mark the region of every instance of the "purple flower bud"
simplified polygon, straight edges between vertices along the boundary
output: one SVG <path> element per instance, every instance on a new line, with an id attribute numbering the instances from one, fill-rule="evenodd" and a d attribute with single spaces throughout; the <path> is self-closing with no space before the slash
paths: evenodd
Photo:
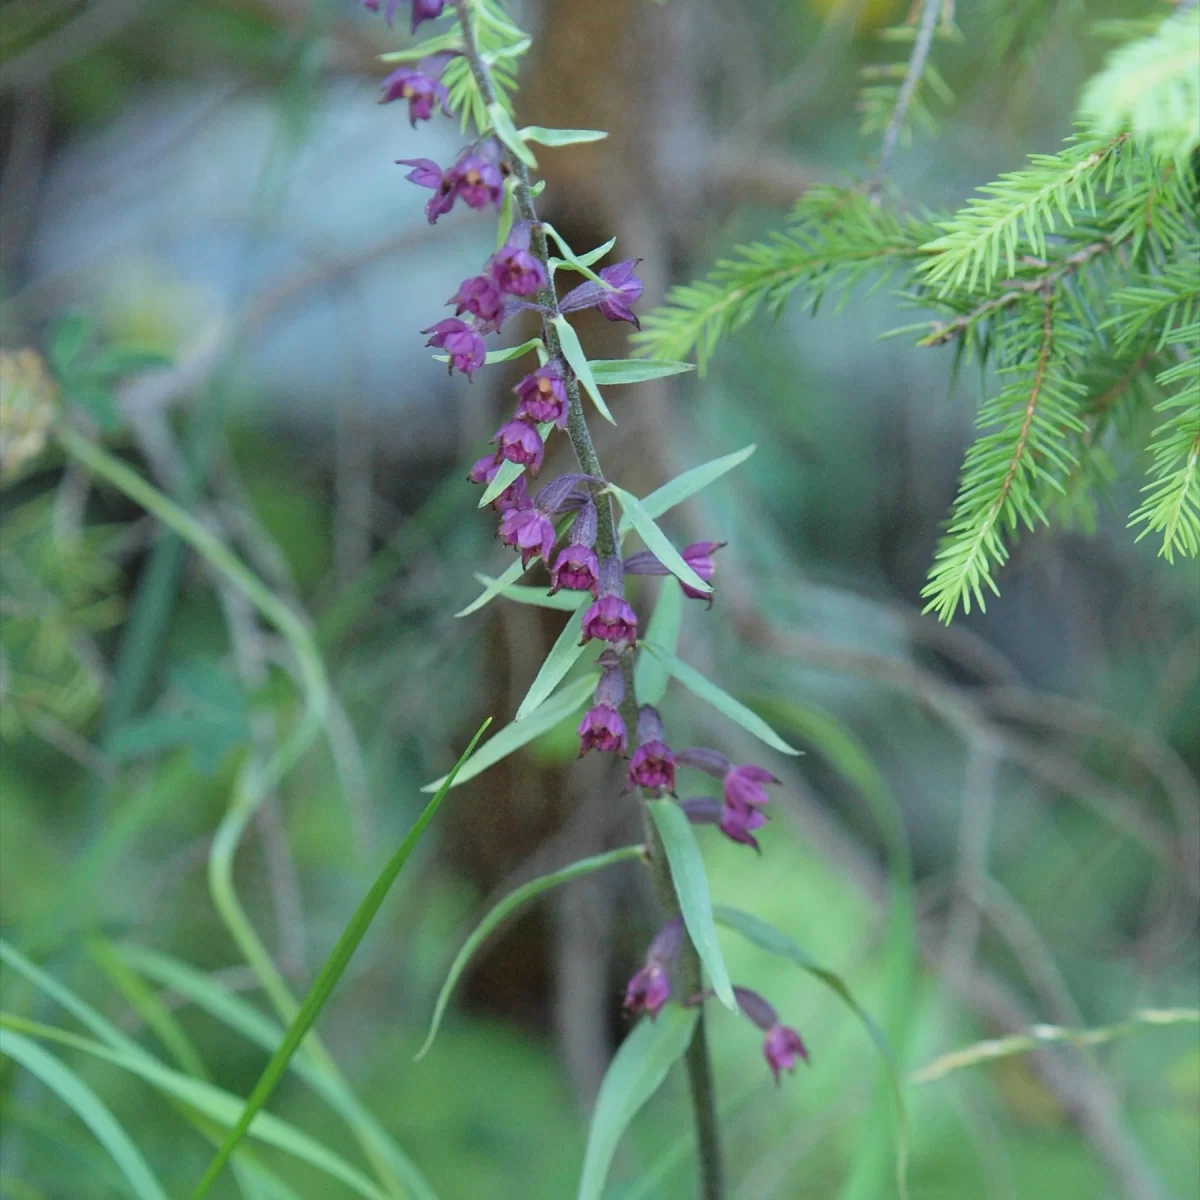
<path id="1" fill-rule="evenodd" d="M 492 277 L 504 293 L 525 297 L 532 296 L 548 284 L 546 273 L 540 261 L 528 250 L 508 244 L 496 251 L 489 260 L 488 269 Z"/>
<path id="2" fill-rule="evenodd" d="M 751 831 L 766 824 L 766 816 L 758 809 L 723 804 L 714 797 L 699 797 L 685 800 L 680 805 L 691 824 L 716 824 L 724 835 L 737 843 L 749 846 L 761 855 L 761 850 Z M 681 761 L 681 755 L 676 755 L 676 762 Z"/>
<path id="3" fill-rule="evenodd" d="M 797 1057 L 808 1060 L 808 1052 L 799 1034 L 795 1029 L 777 1023 L 767 1031 L 763 1045 L 763 1053 L 778 1085 L 782 1071 L 793 1071 L 797 1064 Z"/>
<path id="4" fill-rule="evenodd" d="M 761 767 L 746 764 L 731 767 L 725 775 L 723 787 L 726 804 L 744 807 L 766 805 L 770 799 L 763 784 L 770 783 L 779 784 L 780 780 Z"/>
<path id="5" fill-rule="evenodd" d="M 630 306 L 639 299 L 643 291 L 643 283 L 633 272 L 640 259 L 624 261 L 602 269 L 598 274 L 603 283 L 587 280 L 566 294 L 560 301 L 560 311 L 564 313 L 597 306 L 601 312 L 609 321 L 629 321 L 640 329 L 640 323 Z"/>
<path id="6" fill-rule="evenodd" d="M 551 516 L 578 508 L 588 501 L 580 492 L 580 483 L 597 481 L 595 477 L 580 473 L 569 473 L 558 477 L 545 485 L 539 493 L 536 502 L 540 510 Z"/>
<path id="7" fill-rule="evenodd" d="M 497 432 L 492 440 L 498 444 L 500 457 L 525 466 L 533 475 L 540 469 L 544 453 L 544 446 L 541 436 L 536 428 L 526 421 L 514 419 L 504 424 Z"/>
<path id="8" fill-rule="evenodd" d="M 632 645 L 637 638 L 637 617 L 635 612 L 621 596 L 616 594 L 602 595 L 588 607 L 583 619 L 583 644 L 594 638 L 603 640 L 620 647 Z"/>
<path id="9" fill-rule="evenodd" d="M 594 546 L 598 528 L 598 514 L 594 504 L 589 497 L 580 509 L 572 525 L 569 535 L 570 543 L 587 547 Z"/>
<path id="10" fill-rule="evenodd" d="M 579 544 L 569 544 L 560 551 L 552 569 L 550 595 L 562 590 L 590 591 L 595 597 L 597 588 L 599 570 L 597 556 L 591 547 Z"/>
<path id="11" fill-rule="evenodd" d="M 457 369 L 470 379 L 474 371 L 483 365 L 486 357 L 486 345 L 481 334 L 457 318 L 447 318 L 420 332 L 432 335 L 425 345 L 447 350 L 450 357 L 450 371 Z"/>
<path id="12" fill-rule="evenodd" d="M 412 21 L 411 28 L 414 33 L 421 22 L 440 16 L 444 8 L 446 0 L 412 0 Z M 394 0 L 388 0 L 394 12 L 395 5 Z"/>
<path id="13" fill-rule="evenodd" d="M 446 115 L 450 115 L 447 90 L 439 80 L 423 72 L 424 63 L 418 68 L 403 66 L 386 77 L 381 85 L 381 104 L 401 99 L 408 100 L 410 123 L 414 128 L 418 120 L 430 120 L 435 104 L 439 104 Z"/>
<path id="14" fill-rule="evenodd" d="M 500 207 L 503 193 L 503 175 L 497 163 L 480 150 L 463 155 L 450 170 L 456 194 L 461 196 L 467 205 L 479 211 L 489 206 Z"/>
<path id="15" fill-rule="evenodd" d="M 625 1009 L 634 1015 L 645 1012 L 653 1019 L 664 1006 L 670 995 L 669 971 L 660 962 L 652 961 L 640 969 L 628 982 L 624 1004 Z"/>
<path id="16" fill-rule="evenodd" d="M 504 296 L 491 278 L 480 275 L 463 280 L 458 290 L 447 303 L 456 304 L 456 315 L 460 315 L 465 311 L 477 318 L 486 326 L 488 332 L 499 331 L 504 315 Z"/>
<path id="17" fill-rule="evenodd" d="M 767 1031 L 778 1024 L 778 1015 L 766 999 L 753 990 L 736 986 L 733 990 L 741 1012 L 761 1030 Z"/>
<path id="18" fill-rule="evenodd" d="M 524 509 L 530 507 L 532 502 L 529 497 L 526 475 L 520 475 L 492 501 L 492 507 L 495 511 L 504 512 L 514 509 Z"/>
<path id="19" fill-rule="evenodd" d="M 675 793 L 675 762 L 674 755 L 665 741 L 665 733 L 656 709 L 644 704 L 639 710 L 637 727 L 638 747 L 630 764 L 627 780 L 629 787 L 640 787 L 658 794 L 664 792 Z"/>
<path id="20" fill-rule="evenodd" d="M 472 465 L 467 477 L 469 482 L 482 485 L 490 484 L 500 468 L 501 461 L 494 453 L 483 456 Z"/>
<path id="21" fill-rule="evenodd" d="M 560 428 L 565 427 L 568 413 L 568 399 L 564 382 L 558 368 L 552 363 L 537 369 L 523 378 L 514 389 L 519 401 L 516 415 L 539 422 L 555 422 Z"/>
<path id="22" fill-rule="evenodd" d="M 540 555 L 544 560 L 548 560 L 556 538 L 556 534 L 553 523 L 542 513 L 535 508 L 514 508 L 504 511 L 499 528 L 499 535 L 502 541 L 520 551 L 523 566 L 527 567 L 533 558 Z"/>
<path id="23" fill-rule="evenodd" d="M 586 712 L 577 729 L 580 740 L 580 757 L 593 749 L 624 754 L 627 746 L 627 735 L 624 721 L 616 708 L 604 703 L 597 703 Z"/>
<path id="24" fill-rule="evenodd" d="M 669 970 L 683 943 L 683 923 L 679 916 L 668 921 L 655 937 L 648 949 L 645 964 L 631 979 L 627 987 L 624 1007 L 632 1013 L 646 1012 L 653 1020 L 670 996 Z"/>

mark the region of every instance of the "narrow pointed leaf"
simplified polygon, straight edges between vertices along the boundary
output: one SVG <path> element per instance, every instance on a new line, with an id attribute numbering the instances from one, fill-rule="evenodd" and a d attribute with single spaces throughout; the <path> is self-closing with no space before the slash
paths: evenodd
<path id="1" fill-rule="evenodd" d="M 477 611 L 496 597 L 502 594 L 507 586 L 514 583 L 525 573 L 526 569 L 518 557 L 499 577 L 492 581 L 476 599 L 455 614 L 456 618 L 466 617 Z"/>
<path id="2" fill-rule="evenodd" d="M 691 1040 L 699 1014 L 697 1010 L 672 1004 L 665 1007 L 654 1020 L 643 1019 L 622 1043 L 609 1066 L 597 1097 L 590 1127 L 577 1200 L 600 1200 L 615 1151 L 624 1133 L 640 1110 L 661 1085 L 671 1067 L 684 1054 Z"/>
<path id="3" fill-rule="evenodd" d="M 591 251 L 584 255 L 577 255 L 568 243 L 551 224 L 543 222 L 543 228 L 548 237 L 557 245 L 562 256 L 561 263 L 591 280 L 605 286 L 605 282 L 598 273 L 591 270 L 591 263 L 597 260 L 615 244 L 615 237 L 602 248 Z"/>
<path id="4" fill-rule="evenodd" d="M 544 588 L 516 584 L 500 586 L 500 594 L 517 603 L 563 611 L 572 611 L 578 608 L 587 594 L 574 591 L 561 591 L 552 595 Z M 474 578 L 486 587 L 496 585 L 499 581 L 482 573 L 475 572 Z"/>
<path id="5" fill-rule="evenodd" d="M 671 573 L 683 582 L 704 593 L 712 592 L 710 587 L 683 558 L 637 498 L 618 486 L 610 483 L 607 489 L 616 497 L 622 508 L 623 520 L 627 518 L 647 547 Z"/>
<path id="6" fill-rule="evenodd" d="M 615 425 L 616 422 L 603 399 L 592 373 L 577 334 L 566 318 L 560 315 L 552 321 L 557 331 L 561 347 L 565 358 L 603 418 Z"/>
<path id="7" fill-rule="evenodd" d="M 581 643 L 583 608 L 581 604 L 567 621 L 538 672 L 514 717 L 514 721 L 521 722 L 531 716 L 551 694 L 588 647 Z"/>
<path id="8" fill-rule="evenodd" d="M 904 1196 L 907 1190 L 908 1129 L 907 1113 L 899 1071 L 887 1036 L 875 1020 L 859 1003 L 842 977 L 822 966 L 788 936 L 754 915 L 726 906 L 717 906 L 714 911 L 716 920 L 766 951 L 791 961 L 817 979 L 837 995 L 861 1022 L 883 1059 L 896 1108 L 898 1125 L 897 1168 L 899 1195 Z"/>
<path id="9" fill-rule="evenodd" d="M 234 1150 L 287 1072 L 288 1064 L 327 1002 L 422 833 L 432 820 L 451 786 L 458 771 L 469 758 L 490 722 L 489 717 L 478 730 L 453 770 L 413 825 L 354 913 L 329 956 L 251 1093 L 238 1120 L 212 1160 L 192 1195 L 192 1200 L 199 1200 L 207 1194 Z"/>
<path id="10" fill-rule="evenodd" d="M 594 378 L 598 384 L 609 385 L 631 384 L 670 376 L 694 370 L 694 364 L 664 360 L 619 359 L 615 360 L 592 360 L 590 364 Z"/>
<path id="11" fill-rule="evenodd" d="M 580 708 L 594 690 L 598 675 L 591 673 L 569 683 L 549 698 L 535 711 L 519 723 L 510 723 L 482 746 L 463 764 L 456 777 L 453 786 L 465 783 L 553 727 Z M 422 792 L 435 791 L 446 783 L 448 776 L 423 786 Z"/>
<path id="12" fill-rule="evenodd" d="M 509 114 L 498 101 L 487 106 L 487 112 L 493 131 L 503 144 L 521 161 L 530 167 L 537 167 L 536 158 L 522 139 Z"/>
<path id="13" fill-rule="evenodd" d="M 682 589 L 669 578 L 664 578 L 660 587 L 656 606 L 646 631 L 647 640 L 673 651 L 676 647 L 681 626 L 684 601 Z M 644 653 L 637 656 L 635 667 L 635 695 L 639 704 L 657 706 L 666 692 L 669 675 L 661 660 L 652 654 Z"/>
<path id="14" fill-rule="evenodd" d="M 739 1011 L 717 936 L 706 874 L 700 850 L 686 816 L 675 801 L 664 799 L 648 801 L 647 805 L 666 852 L 670 872 L 687 932 L 707 971 L 712 988 L 719 1000 L 735 1013 Z"/>
<path id="15" fill-rule="evenodd" d="M 167 1200 L 167 1194 L 139 1150 L 108 1108 L 82 1079 L 31 1039 L 9 1028 L 0 1028 L 0 1053 L 25 1067 L 47 1088 L 58 1096 L 91 1130 L 112 1158 L 138 1200 Z"/>
<path id="16" fill-rule="evenodd" d="M 708 679 L 693 667 L 681 660 L 661 646 L 646 641 L 643 647 L 661 660 L 669 673 L 694 695 L 710 704 L 728 718 L 779 752 L 796 756 L 801 752 L 785 742 L 762 718 Z"/>
<path id="17" fill-rule="evenodd" d="M 513 360 L 534 351 L 543 344 L 540 338 L 532 338 L 518 345 L 487 352 L 485 359 L 485 366 Z M 439 353 L 432 356 L 437 362 L 449 362 L 451 356 Z"/>
<path id="18" fill-rule="evenodd" d="M 95 1041 L 7 1013 L 0 1013 L 0 1031 L 30 1036 L 68 1046 L 117 1067 L 149 1084 L 168 1097 L 178 1100 L 227 1128 L 234 1125 L 243 1107 L 243 1098 L 169 1068 L 151 1056 L 112 1050 Z M 266 1112 L 259 1112 L 250 1129 L 251 1135 L 264 1143 L 275 1147 L 344 1183 L 365 1200 L 391 1200 L 378 1186 L 343 1158 L 293 1125 Z"/>
<path id="19" fill-rule="evenodd" d="M 437 999 L 428 1034 L 414 1058 L 416 1062 L 426 1055 L 436 1036 L 455 986 L 474 954 L 500 925 L 522 905 L 554 887 L 614 864 L 644 856 L 644 847 L 636 844 L 578 861 L 558 871 L 536 878 L 517 888 L 490 910 L 470 935 L 454 959 Z"/>
<path id="20" fill-rule="evenodd" d="M 756 451 L 756 444 L 751 444 L 741 450 L 706 463 L 686 471 L 642 499 L 642 507 L 653 519 L 661 516 L 675 506 L 694 495 L 750 457 Z M 623 535 L 632 526 L 628 518 L 623 516 L 620 523 L 620 531 Z"/>
<path id="21" fill-rule="evenodd" d="M 519 136 L 525 141 L 530 141 L 550 147 L 557 147 L 592 142 L 604 139 L 609 135 L 605 131 L 581 129 L 559 129 L 536 126 L 526 126 L 519 131 Z"/>
<path id="22" fill-rule="evenodd" d="M 601 259 L 611 251 L 615 245 L 617 239 L 614 237 L 590 251 L 578 255 L 572 254 L 571 264 L 578 264 L 589 267 Z M 563 263 L 568 260 L 558 260 Z"/>

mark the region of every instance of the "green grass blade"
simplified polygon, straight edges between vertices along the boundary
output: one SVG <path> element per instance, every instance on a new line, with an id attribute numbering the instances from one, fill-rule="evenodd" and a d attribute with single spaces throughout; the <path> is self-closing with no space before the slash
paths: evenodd
<path id="1" fill-rule="evenodd" d="M 470 935 L 454 959 L 436 1002 L 429 1030 L 423 1044 L 414 1056 L 414 1062 L 422 1059 L 431 1047 L 439 1029 L 455 985 L 477 950 L 512 913 L 528 901 L 560 885 L 613 864 L 644 856 L 644 846 L 632 845 L 580 860 L 555 872 L 536 878 L 517 888 L 491 909 Z"/>
<path id="2" fill-rule="evenodd" d="M 699 1014 L 697 1010 L 672 1004 L 664 1008 L 655 1020 L 643 1019 L 621 1045 L 609 1066 L 598 1094 L 590 1128 L 578 1192 L 578 1200 L 600 1200 L 611 1163 L 620 1139 L 638 1112 L 661 1085 L 671 1067 L 683 1054 L 690 1043 Z"/>
<path id="3" fill-rule="evenodd" d="M 489 717 L 478 730 L 456 765 L 403 840 L 355 912 L 315 980 L 298 1013 L 289 1026 L 282 1041 L 268 1063 L 246 1103 L 241 1116 L 192 1193 L 192 1200 L 199 1200 L 206 1195 L 235 1148 L 286 1073 L 288 1063 L 327 1002 L 415 845 L 441 805 L 463 763 L 468 759 L 490 722 Z"/>
<path id="4" fill-rule="evenodd" d="M 514 717 L 514 721 L 520 722 L 529 717 L 553 692 L 587 648 L 586 643 L 581 643 L 582 633 L 583 605 L 579 604 L 575 611 L 567 621 L 540 668 Z"/>
<path id="5" fill-rule="evenodd" d="M 665 799 L 648 801 L 647 805 L 665 849 L 671 876 L 686 929 L 708 973 L 710 983 L 719 1000 L 735 1013 L 739 1011 L 716 932 L 706 874 L 701 854 L 687 817 L 676 802 Z"/>
<path id="6" fill-rule="evenodd" d="M 167 1194 L 142 1155 L 108 1108 L 76 1074 L 26 1036 L 10 1028 L 0 1028 L 0 1053 L 21 1064 L 70 1107 L 91 1130 L 107 1151 L 139 1200 L 167 1200 Z"/>
<path id="7" fill-rule="evenodd" d="M 751 444 L 741 450 L 689 469 L 641 499 L 642 508 L 653 518 L 658 518 L 671 509 L 702 490 L 716 480 L 748 459 L 756 451 L 756 444 Z M 623 516 L 618 530 L 622 534 L 626 533 L 632 526 L 628 518 Z"/>

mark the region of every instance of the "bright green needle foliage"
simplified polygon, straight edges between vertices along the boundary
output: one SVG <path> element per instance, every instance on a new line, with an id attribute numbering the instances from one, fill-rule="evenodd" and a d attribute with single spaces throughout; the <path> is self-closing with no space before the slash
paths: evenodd
<path id="1" fill-rule="evenodd" d="M 192 1200 L 199 1200 L 207 1194 L 236 1147 L 287 1071 L 289 1062 L 322 1010 L 420 837 L 433 818 L 453 783 L 458 770 L 469 757 L 490 722 L 490 717 L 476 733 L 464 753 L 387 864 L 349 922 L 322 969 L 247 1101 L 242 1113 L 192 1194 Z"/>

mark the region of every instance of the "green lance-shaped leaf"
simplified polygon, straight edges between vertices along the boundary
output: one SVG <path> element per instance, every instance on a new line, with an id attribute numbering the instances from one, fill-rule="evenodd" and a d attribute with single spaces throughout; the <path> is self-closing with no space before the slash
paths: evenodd
<path id="1" fill-rule="evenodd" d="M 581 644 L 583 609 L 581 604 L 567 621 L 538 672 L 513 719 L 518 723 L 531 716 L 551 694 L 584 652 L 587 644 Z"/>
<path id="2" fill-rule="evenodd" d="M 115 1050 L 89 1039 L 9 1013 L 0 1013 L 0 1029 L 61 1044 L 90 1055 L 144 1081 L 166 1096 L 182 1102 L 200 1114 L 228 1128 L 235 1125 L 245 1103 L 240 1097 L 167 1067 L 150 1055 Z M 364 1200 L 392 1200 L 377 1185 L 343 1158 L 293 1125 L 264 1111 L 257 1115 L 250 1130 L 252 1136 L 343 1182 Z"/>
<path id="3" fill-rule="evenodd" d="M 735 1013 L 739 1011 L 717 936 L 706 874 L 700 850 L 686 816 L 677 803 L 671 800 L 654 800 L 646 803 L 663 844 L 684 923 L 690 938 L 708 973 L 710 983 L 719 1000 Z"/>
<path id="4" fill-rule="evenodd" d="M 456 786 L 466 782 L 555 726 L 566 717 L 578 710 L 594 691 L 598 674 L 589 673 L 564 686 L 524 720 L 509 724 L 488 741 L 473 755 L 462 764 L 451 786 Z M 448 776 L 424 786 L 421 790 L 426 793 L 434 791 L 446 784 Z"/>
<path id="5" fill-rule="evenodd" d="M 487 106 L 487 114 L 493 131 L 503 144 L 521 161 L 530 167 L 537 167 L 536 159 L 525 143 L 515 126 L 509 114 L 500 103 L 496 102 Z"/>
<path id="6" fill-rule="evenodd" d="M 552 323 L 557 331 L 562 352 L 572 370 L 604 419 L 615 425 L 615 420 L 607 406 L 592 375 L 590 367 L 577 334 L 566 318 L 560 315 L 554 318 Z"/>
<path id="7" fill-rule="evenodd" d="M 487 604 L 496 597 L 504 593 L 505 589 L 523 575 L 527 569 L 519 557 L 498 577 L 489 583 L 483 592 L 473 601 L 455 614 L 455 618 L 462 618 L 472 614 Z"/>
<path id="8" fill-rule="evenodd" d="M 551 224 L 543 222 L 544 233 L 558 246 L 562 256 L 562 260 L 554 260 L 557 266 L 566 266 L 596 283 L 607 286 L 601 276 L 591 269 L 591 264 L 597 261 L 615 245 L 615 238 L 595 249 L 583 255 L 577 255 L 568 243 Z"/>
<path id="9" fill-rule="evenodd" d="M 754 915 L 728 906 L 718 906 L 713 910 L 716 921 L 740 934 L 761 949 L 791 961 L 816 978 L 837 995 L 860 1021 L 883 1058 L 896 1107 L 898 1124 L 897 1169 L 898 1191 L 903 1198 L 907 1193 L 908 1126 L 906 1108 L 898 1068 L 886 1035 L 876 1021 L 859 1003 L 842 977 L 821 965 L 788 936 Z"/>
<path id="10" fill-rule="evenodd" d="M 646 639 L 673 652 L 677 644 L 682 621 L 684 596 L 681 588 L 672 580 L 664 579 L 660 588 L 657 603 L 646 631 Z M 635 695 L 639 705 L 658 705 L 667 689 L 669 674 L 661 660 L 652 654 L 644 653 L 637 656 L 634 675 Z"/>
<path id="11" fill-rule="evenodd" d="M 592 1118 L 578 1192 L 578 1200 L 600 1200 L 610 1166 L 620 1139 L 638 1112 L 661 1085 L 672 1065 L 684 1054 L 691 1040 L 699 1014 L 697 1010 L 671 1004 L 665 1007 L 654 1020 L 643 1019 L 621 1045 L 611 1063 L 600 1088 Z"/>
<path id="12" fill-rule="evenodd" d="M 711 592 L 711 588 L 683 558 L 636 497 L 611 482 L 606 489 L 616 497 L 623 512 L 648 548 L 670 572 L 683 582 L 704 593 Z"/>
<path id="13" fill-rule="evenodd" d="M 214 981 L 212 977 L 166 955 L 132 945 L 121 945 L 117 950 L 122 960 L 139 973 L 189 1000 L 194 1005 L 269 1053 L 274 1051 L 284 1037 L 284 1029 L 243 997 Z M 436 1194 L 412 1162 L 339 1076 L 328 1071 L 302 1048 L 289 1062 L 289 1069 L 302 1079 L 353 1127 L 363 1131 L 378 1154 L 407 1189 L 412 1200 L 437 1200 Z"/>
<path id="14" fill-rule="evenodd" d="M 801 753 L 782 739 L 762 718 L 708 679 L 693 667 L 679 659 L 663 647 L 650 642 L 643 642 L 644 648 L 661 660 L 669 673 L 694 695 L 710 704 L 724 715 L 771 747 L 785 754 L 796 755 Z"/>
<path id="15" fill-rule="evenodd" d="M 536 126 L 528 126 L 519 130 L 519 137 L 526 142 L 533 142 L 550 147 L 557 147 L 592 142 L 604 139 L 608 136 L 606 131 L 582 129 L 559 129 Z"/>
<path id="16" fill-rule="evenodd" d="M 643 498 L 641 502 L 642 507 L 652 518 L 657 518 L 704 488 L 749 458 L 756 451 L 756 444 L 751 444 L 741 450 L 689 469 Z M 620 523 L 619 532 L 623 535 L 633 526 L 629 516 L 623 516 Z"/>
<path id="17" fill-rule="evenodd" d="M 470 935 L 454 959 L 437 999 L 428 1034 L 413 1060 L 418 1061 L 425 1056 L 435 1040 L 455 986 L 475 953 L 491 935 L 510 915 L 527 902 L 555 887 L 614 864 L 644 856 L 644 846 L 633 845 L 580 860 L 555 872 L 536 878 L 517 888 L 491 909 Z"/>
<path id="18" fill-rule="evenodd" d="M 513 360 L 536 350 L 543 344 L 540 338 L 535 337 L 515 346 L 487 352 L 484 365 L 491 365 Z M 451 356 L 444 354 L 434 354 L 433 358 L 437 361 L 446 363 L 450 361 Z"/>
<path id="19" fill-rule="evenodd" d="M 591 360 L 590 365 L 594 379 L 598 384 L 611 385 L 632 384 L 671 376 L 695 370 L 694 364 L 674 361 L 643 359 L 620 359 L 616 360 Z"/>
<path id="20" fill-rule="evenodd" d="M 109 1109 L 81 1078 L 32 1040 L 9 1028 L 0 1028 L 0 1053 L 23 1066 L 78 1115 L 105 1148 L 139 1200 L 167 1200 L 167 1194 L 139 1150 Z"/>
<path id="21" fill-rule="evenodd" d="M 567 259 L 555 258 L 550 261 L 558 267 L 567 266 L 577 270 L 580 266 L 589 268 L 612 250 L 617 240 L 614 236 L 604 243 L 590 251 L 578 255 L 571 251 Z"/>
<path id="22" fill-rule="evenodd" d="M 489 717 L 476 733 L 462 756 L 394 853 L 351 918 L 313 984 L 309 992 L 246 1102 L 241 1116 L 212 1160 L 193 1193 L 192 1200 L 199 1200 L 207 1194 L 234 1150 L 287 1072 L 289 1062 L 324 1007 L 417 842 L 439 808 L 460 769 L 469 758 L 490 722 Z"/>
<path id="23" fill-rule="evenodd" d="M 488 589 L 499 584 L 499 594 L 517 603 L 563 611 L 573 611 L 578 608 L 586 594 L 565 590 L 551 595 L 544 587 L 536 587 L 524 585 L 502 585 L 498 580 L 476 571 L 474 578 Z"/>

